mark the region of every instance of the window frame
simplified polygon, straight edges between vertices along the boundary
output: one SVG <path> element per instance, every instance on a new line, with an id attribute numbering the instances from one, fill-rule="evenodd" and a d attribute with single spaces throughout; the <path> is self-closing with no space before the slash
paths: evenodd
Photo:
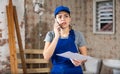
<path id="1" fill-rule="evenodd" d="M 115 32 L 115 0 L 93 0 L 93 33 L 98 34 L 114 34 Z M 110 2 L 112 2 L 112 6 L 110 9 Z M 100 11 L 100 8 L 103 8 L 104 8 L 104 9 L 105 10 L 102 9 Z M 101 5 L 100 7 L 100 3 L 101 4 L 103 4 L 103 5 L 103 6 Z M 104 7 L 105 3 L 107 5 L 105 6 Z M 98 5 L 99 5 L 99 9 L 98 10 Z M 112 8 L 112 12 L 110 12 L 111 10 Z M 105 7 L 107 8 L 105 9 Z M 108 20 L 110 21 L 107 21 Z"/>

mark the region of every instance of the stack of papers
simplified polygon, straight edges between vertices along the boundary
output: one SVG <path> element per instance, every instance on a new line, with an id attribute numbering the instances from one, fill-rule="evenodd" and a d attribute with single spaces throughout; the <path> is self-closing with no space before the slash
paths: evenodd
<path id="1" fill-rule="evenodd" d="M 60 56 L 71 59 L 80 60 L 88 60 L 93 59 L 93 57 L 87 56 L 82 55 L 78 53 L 74 53 L 70 51 L 67 51 L 67 52 L 59 54 L 55 54 L 59 56 Z"/>

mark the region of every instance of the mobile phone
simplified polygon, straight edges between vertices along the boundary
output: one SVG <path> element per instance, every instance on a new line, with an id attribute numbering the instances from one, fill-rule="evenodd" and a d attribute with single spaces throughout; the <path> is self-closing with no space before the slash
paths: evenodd
<path id="1" fill-rule="evenodd" d="M 62 30 L 62 26 L 59 24 L 58 20 L 57 22 L 59 25 Z"/>

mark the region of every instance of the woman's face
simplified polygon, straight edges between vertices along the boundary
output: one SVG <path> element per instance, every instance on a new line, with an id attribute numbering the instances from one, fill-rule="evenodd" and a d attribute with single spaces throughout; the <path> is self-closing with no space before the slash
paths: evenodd
<path id="1" fill-rule="evenodd" d="M 56 19 L 58 23 L 59 23 L 62 28 L 66 28 L 69 27 L 69 26 L 71 19 L 70 15 L 66 12 L 64 11 L 59 12 L 56 16 Z"/>

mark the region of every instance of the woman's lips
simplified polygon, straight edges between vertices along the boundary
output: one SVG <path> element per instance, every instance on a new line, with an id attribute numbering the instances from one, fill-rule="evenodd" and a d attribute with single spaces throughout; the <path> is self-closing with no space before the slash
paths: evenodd
<path id="1" fill-rule="evenodd" d="M 67 22 L 62 22 L 64 23 L 59 24 L 62 29 L 63 27 L 66 23 Z"/>
<path id="2" fill-rule="evenodd" d="M 66 22 L 62 22 L 61 24 L 66 24 Z"/>

